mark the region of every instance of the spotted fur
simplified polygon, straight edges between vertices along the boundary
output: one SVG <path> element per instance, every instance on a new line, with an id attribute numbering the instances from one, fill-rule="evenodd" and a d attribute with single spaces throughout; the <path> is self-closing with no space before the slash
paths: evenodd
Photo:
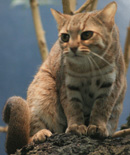
<path id="1" fill-rule="evenodd" d="M 29 131 L 28 129 L 30 140 L 27 142 L 34 141 L 44 141 L 46 136 L 51 136 L 50 130 L 53 133 L 70 132 L 80 134 L 78 135 L 84 134 L 91 136 L 102 138 L 112 135 L 115 132 L 122 109 L 122 105 L 126 89 L 125 66 L 119 40 L 119 36 L 118 29 L 114 21 L 114 17 L 116 12 L 117 6 L 114 1 L 106 6 L 103 10 L 86 13 L 81 13 L 73 15 L 74 16 L 62 14 L 52 9 L 52 13 L 56 20 L 58 25 L 59 34 L 59 38 L 53 47 L 46 61 L 41 66 L 34 78 L 28 89 L 27 96 L 27 103 L 29 107 L 29 111 L 28 112 L 30 120 Z M 90 33 L 90 39 L 83 38 L 89 36 L 83 36 L 89 31 Z M 10 141 L 10 148 L 12 139 L 7 138 L 7 142 Z M 8 103 L 7 102 L 5 109 L 9 108 Z M 19 112 L 18 118 L 23 114 Z M 8 135 L 14 130 L 12 128 Z M 9 100 L 12 104 L 13 100 Z M 24 109 L 27 106 L 23 106 Z"/>

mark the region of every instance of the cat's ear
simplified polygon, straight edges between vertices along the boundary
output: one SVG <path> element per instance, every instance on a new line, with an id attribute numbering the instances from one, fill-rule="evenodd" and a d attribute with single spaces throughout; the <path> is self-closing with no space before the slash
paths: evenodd
<path id="1" fill-rule="evenodd" d="M 113 26 L 114 22 L 115 15 L 117 10 L 117 3 L 116 2 L 112 2 L 110 3 L 102 10 L 100 12 L 98 15 L 98 16 L 103 22 L 108 24 L 109 26 Z"/>
<path id="2" fill-rule="evenodd" d="M 53 9 L 51 9 L 52 14 L 54 17 L 58 25 L 58 30 L 60 30 L 63 25 L 69 16 L 70 15 L 66 15 L 59 12 Z"/>

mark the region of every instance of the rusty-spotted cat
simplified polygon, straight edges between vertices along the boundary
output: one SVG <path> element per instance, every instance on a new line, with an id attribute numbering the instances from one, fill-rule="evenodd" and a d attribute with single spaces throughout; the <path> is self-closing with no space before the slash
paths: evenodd
<path id="1" fill-rule="evenodd" d="M 6 147 L 8 154 L 15 152 L 17 148 L 20 148 L 28 143 L 32 141 L 43 141 L 53 133 L 58 133 L 67 132 L 75 133 L 80 135 L 84 134 L 90 136 L 102 138 L 110 136 L 115 132 L 122 109 L 122 105 L 125 94 L 126 88 L 125 65 L 123 56 L 120 45 L 118 29 L 114 21 L 115 14 L 117 9 L 117 4 L 113 1 L 103 9 L 98 11 L 68 15 L 60 13 L 52 9 L 52 13 L 57 22 L 59 34 L 58 40 L 53 47 L 46 61 L 41 66 L 34 78 L 28 89 L 26 101 L 19 97 L 13 97 L 9 98 L 4 108 L 3 117 L 6 123 L 9 123 L 9 127 L 7 136 Z"/>

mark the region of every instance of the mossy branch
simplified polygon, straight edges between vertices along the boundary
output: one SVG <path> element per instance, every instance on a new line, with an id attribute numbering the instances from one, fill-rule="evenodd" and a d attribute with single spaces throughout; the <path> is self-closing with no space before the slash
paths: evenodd
<path id="1" fill-rule="evenodd" d="M 37 0 L 30 0 L 30 4 L 32 12 L 33 19 L 36 33 L 37 38 L 40 51 L 43 62 L 47 57 L 48 55 L 48 50 L 45 37 L 45 32 L 43 28 L 41 20 L 39 11 L 38 7 L 38 3 Z"/>

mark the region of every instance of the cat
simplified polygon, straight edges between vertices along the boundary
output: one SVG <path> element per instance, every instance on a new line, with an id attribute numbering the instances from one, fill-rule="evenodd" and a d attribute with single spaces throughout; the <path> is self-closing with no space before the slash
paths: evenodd
<path id="1" fill-rule="evenodd" d="M 102 10 L 72 15 L 63 14 L 55 10 L 51 9 L 53 15 L 57 22 L 59 34 L 58 40 L 52 48 L 47 60 L 42 64 L 29 87 L 27 93 L 27 100 L 25 100 L 20 97 L 15 96 L 8 99 L 4 108 L 3 115 L 4 121 L 9 124 L 6 142 L 6 149 L 8 154 L 14 153 L 17 149 L 33 141 L 36 142 L 41 142 L 45 141 L 47 136 L 48 137 L 55 133 L 74 133 L 80 135 L 85 135 L 93 137 L 102 138 L 112 136 L 116 129 L 118 124 L 119 117 L 122 111 L 123 101 L 126 90 L 126 81 L 124 60 L 120 45 L 118 29 L 114 21 L 114 19 L 117 8 L 116 2 L 111 2 Z"/>

